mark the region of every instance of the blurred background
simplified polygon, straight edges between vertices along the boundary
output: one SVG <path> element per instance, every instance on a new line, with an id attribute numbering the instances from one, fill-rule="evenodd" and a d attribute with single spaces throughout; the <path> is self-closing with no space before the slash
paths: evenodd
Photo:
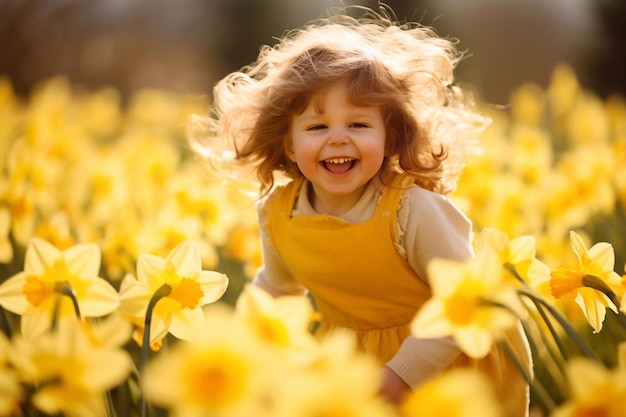
<path id="1" fill-rule="evenodd" d="M 60 74 L 68 76 L 72 82 L 91 87 L 114 86 L 127 95 L 143 87 L 165 88 L 184 93 L 210 94 L 212 86 L 222 76 L 254 60 L 261 44 L 272 44 L 284 31 L 326 14 L 328 9 L 343 4 L 335 0 L 11 0 L 0 0 L 0 74 L 9 77 L 18 93 L 26 94 L 41 80 Z M 416 20 L 435 27 L 440 35 L 460 39 L 459 48 L 469 50 L 470 57 L 459 64 L 458 75 L 461 81 L 474 85 L 483 100 L 499 104 L 506 103 L 510 89 L 530 80 L 545 87 L 556 62 L 566 62 L 574 68 L 583 86 L 603 97 L 611 93 L 626 92 L 626 24 L 626 0 L 388 0 L 400 20 Z M 358 4 L 376 8 L 379 2 L 371 0 L 352 0 L 342 2 L 347 5 Z"/>

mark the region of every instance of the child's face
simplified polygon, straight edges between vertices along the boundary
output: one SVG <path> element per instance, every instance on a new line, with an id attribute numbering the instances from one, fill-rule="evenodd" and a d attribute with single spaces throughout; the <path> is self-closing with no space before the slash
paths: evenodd
<path id="1" fill-rule="evenodd" d="M 347 82 L 337 82 L 320 92 L 321 96 L 313 97 L 303 113 L 293 116 L 291 126 L 291 142 L 286 145 L 286 150 L 290 159 L 297 164 L 303 175 L 312 183 L 313 191 L 310 201 L 319 212 L 331 214 L 340 214 L 352 208 L 361 196 L 368 183 L 381 168 L 385 155 L 385 125 L 380 107 L 358 107 L 348 101 Z M 321 104 L 322 112 L 316 110 L 316 103 Z"/>

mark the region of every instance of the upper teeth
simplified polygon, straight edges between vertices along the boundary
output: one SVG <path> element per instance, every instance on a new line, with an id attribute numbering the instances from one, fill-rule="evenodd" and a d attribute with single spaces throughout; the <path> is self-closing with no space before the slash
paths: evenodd
<path id="1" fill-rule="evenodd" d="M 339 164 L 347 162 L 350 162 L 354 160 L 354 158 L 332 158 L 334 159 L 330 159 L 326 160 L 326 162 L 335 164 Z"/>

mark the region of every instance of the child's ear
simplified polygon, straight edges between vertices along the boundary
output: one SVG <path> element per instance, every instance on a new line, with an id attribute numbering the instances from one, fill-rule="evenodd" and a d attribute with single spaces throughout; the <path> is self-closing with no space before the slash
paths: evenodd
<path id="1" fill-rule="evenodd" d="M 290 136 L 287 136 L 283 142 L 283 146 L 285 153 L 290 160 L 295 163 L 296 162 L 296 158 L 292 140 Z"/>

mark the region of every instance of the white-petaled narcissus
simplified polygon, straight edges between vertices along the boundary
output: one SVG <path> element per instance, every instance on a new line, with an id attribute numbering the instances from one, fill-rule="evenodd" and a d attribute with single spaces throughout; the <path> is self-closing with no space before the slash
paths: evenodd
<path id="1" fill-rule="evenodd" d="M 518 318 L 524 315 L 526 311 L 514 287 L 506 283 L 502 278 L 502 266 L 496 253 L 492 249 L 479 252 L 476 257 L 463 262 L 459 262 L 437 258 L 432 260 L 427 267 L 429 280 L 432 290 L 432 296 L 417 313 L 411 324 L 411 331 L 416 337 L 431 338 L 452 336 L 464 353 L 473 358 L 482 358 L 489 352 L 495 340 L 499 338 L 504 331 L 517 325 Z"/>
<path id="2" fill-rule="evenodd" d="M 164 258 L 149 254 L 139 255 L 137 266 L 137 279 L 128 273 L 122 282 L 120 290 L 121 303 L 119 311 L 130 318 L 136 324 L 142 323 L 145 318 L 149 302 L 155 293 L 164 286 L 169 286 L 171 291 L 156 303 L 152 316 L 152 326 L 149 345 L 156 346 L 168 332 L 177 338 L 189 341 L 195 339 L 204 321 L 203 306 L 219 299 L 225 293 L 229 281 L 225 274 L 203 270 L 200 254 L 195 244 L 187 240 L 178 245 Z"/>
<path id="3" fill-rule="evenodd" d="M 577 232 L 570 231 L 571 246 L 576 257 L 574 262 L 560 264 L 557 269 L 552 271 L 550 283 L 552 294 L 557 299 L 565 297 L 572 298 L 581 309 L 596 334 L 601 330 L 606 314 L 606 307 L 617 313 L 617 307 L 607 294 L 599 287 L 603 287 L 607 291 L 613 291 L 617 296 L 621 296 L 624 292 L 620 276 L 613 270 L 615 262 L 615 254 L 611 244 L 604 242 L 596 243 L 588 251 L 582 238 Z"/>
<path id="4" fill-rule="evenodd" d="M 0 285 L 0 305 L 11 312 L 21 315 L 21 332 L 26 337 L 35 337 L 50 328 L 55 315 L 60 319 L 71 316 L 76 316 L 77 312 L 71 298 L 61 293 L 58 288 L 64 287 L 74 293 L 80 315 L 86 317 L 102 317 L 114 311 L 119 305 L 119 296 L 115 289 L 104 279 L 98 276 L 101 260 L 99 247 L 94 244 L 83 244 L 61 251 L 46 241 L 38 238 L 33 238 L 26 249 L 24 270 L 10 278 Z"/>

